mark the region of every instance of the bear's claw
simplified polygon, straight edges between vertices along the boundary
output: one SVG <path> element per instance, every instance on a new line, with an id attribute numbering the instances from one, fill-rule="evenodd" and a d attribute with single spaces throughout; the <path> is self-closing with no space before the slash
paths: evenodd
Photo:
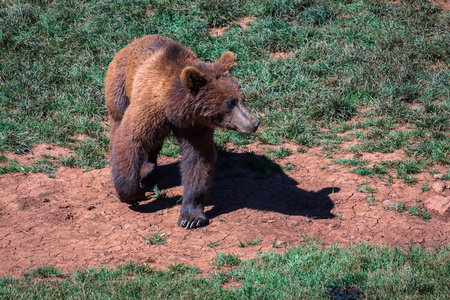
<path id="1" fill-rule="evenodd" d="M 201 227 L 207 225 L 209 222 L 209 220 L 205 218 L 202 218 L 197 217 L 193 218 L 183 218 L 178 221 L 178 225 L 187 229 L 191 229 Z"/>

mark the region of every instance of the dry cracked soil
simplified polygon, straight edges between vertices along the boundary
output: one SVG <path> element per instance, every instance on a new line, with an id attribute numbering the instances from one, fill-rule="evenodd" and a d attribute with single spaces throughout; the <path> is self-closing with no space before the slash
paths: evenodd
<path id="1" fill-rule="evenodd" d="M 393 182 L 387 183 L 376 176 L 368 178 L 349 172 L 348 168 L 332 163 L 335 159 L 353 157 L 351 153 L 336 154 L 330 159 L 319 148 L 310 149 L 305 153 L 298 153 L 296 145 L 288 144 L 276 146 L 292 149 L 290 156 L 273 161 L 267 158 L 267 146 L 256 143 L 239 148 L 230 146 L 225 153 L 220 151 L 209 202 L 206 209 L 211 224 L 201 228 L 189 230 L 177 226 L 182 191 L 177 158 L 159 157 L 158 183 L 160 198 L 150 191 L 147 199 L 135 207 L 122 203 L 116 197 L 111 181 L 109 168 L 85 170 L 75 168 L 59 167 L 53 178 L 41 173 L 9 173 L 0 177 L 0 274 L 18 276 L 36 267 L 52 265 L 66 272 L 99 266 L 113 267 L 128 262 L 147 263 L 158 269 L 174 264 L 185 264 L 198 267 L 201 272 L 210 272 L 215 268 L 214 259 L 218 252 L 235 253 L 242 259 L 254 258 L 257 254 L 267 251 L 282 252 L 284 248 L 304 243 L 310 238 L 317 238 L 326 246 L 334 244 L 346 245 L 363 242 L 396 246 L 419 244 L 425 247 L 431 247 L 448 244 L 450 240 L 450 182 L 438 179 L 448 168 L 441 166 L 432 166 L 441 173 L 434 176 L 426 170 L 417 175 L 417 182 L 409 187 L 393 174 Z M 44 153 L 56 157 L 69 154 L 70 150 L 48 145 L 37 145 L 31 154 L 9 157 L 28 164 L 40 159 Z M 400 152 L 388 154 L 364 154 L 362 158 L 372 161 L 407 159 Z M 164 235 L 165 243 L 158 245 L 145 244 L 144 238 L 156 232 Z M 413 206 L 431 214 L 430 220 L 406 213 Z M 406 208 L 401 212 L 385 209 L 403 201 Z M 369 193 L 360 191 L 365 186 L 376 190 Z M 258 241 L 256 245 L 241 247 L 251 241 Z"/>

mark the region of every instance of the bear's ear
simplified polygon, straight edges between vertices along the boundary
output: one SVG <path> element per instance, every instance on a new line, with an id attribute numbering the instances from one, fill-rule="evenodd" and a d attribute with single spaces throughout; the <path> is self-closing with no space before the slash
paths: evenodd
<path id="1" fill-rule="evenodd" d="M 192 66 L 187 66 L 189 67 L 184 68 L 182 72 L 181 73 L 180 78 L 184 86 L 190 90 L 196 93 L 206 84 L 206 80 L 198 69 Z"/>
<path id="2" fill-rule="evenodd" d="M 232 53 L 233 52 L 227 51 L 223 53 L 220 58 L 216 63 L 223 69 L 228 71 L 232 70 L 232 69 L 234 65 L 234 54 Z"/>

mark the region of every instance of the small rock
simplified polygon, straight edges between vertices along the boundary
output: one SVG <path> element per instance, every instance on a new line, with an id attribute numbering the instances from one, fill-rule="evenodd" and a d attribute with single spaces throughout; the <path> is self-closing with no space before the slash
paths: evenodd
<path id="1" fill-rule="evenodd" d="M 450 197 L 440 196 L 442 195 L 437 195 L 432 197 L 425 200 L 424 204 L 427 208 L 428 209 L 437 211 L 441 214 L 445 214 L 448 211 L 450 211 Z"/>
<path id="2" fill-rule="evenodd" d="M 432 184 L 431 188 L 436 192 L 440 193 L 440 192 L 444 191 L 445 187 L 445 185 L 441 182 L 436 182 Z"/>

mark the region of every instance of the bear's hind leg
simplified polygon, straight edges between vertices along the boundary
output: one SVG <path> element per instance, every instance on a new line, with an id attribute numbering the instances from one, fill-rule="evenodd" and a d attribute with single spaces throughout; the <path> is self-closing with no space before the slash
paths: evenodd
<path id="1" fill-rule="evenodd" d="M 189 229 L 206 225 L 210 222 L 204 213 L 204 207 L 208 199 L 210 190 L 214 165 L 217 156 L 213 140 L 214 129 L 204 126 L 197 125 L 189 128 L 174 130 L 175 136 L 180 140 L 182 149 L 182 158 L 180 164 L 183 188 L 183 196 L 178 225 Z"/>

